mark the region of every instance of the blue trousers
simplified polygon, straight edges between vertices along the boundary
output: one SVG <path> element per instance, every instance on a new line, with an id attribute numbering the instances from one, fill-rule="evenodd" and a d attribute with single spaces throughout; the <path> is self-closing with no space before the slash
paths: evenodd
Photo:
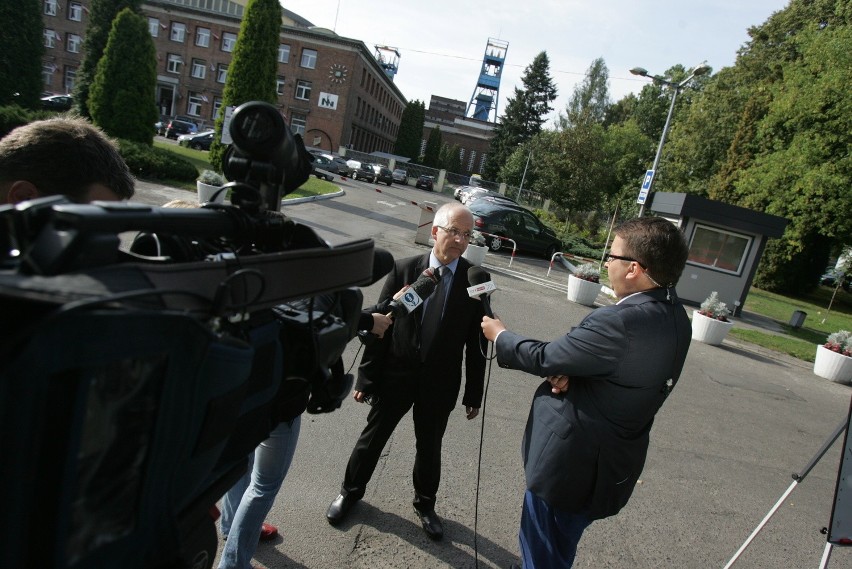
<path id="1" fill-rule="evenodd" d="M 572 567 L 575 558 L 577 546 L 583 532 L 592 521 L 585 515 L 564 512 L 551 507 L 543 500 L 528 490 L 525 494 L 520 526 L 519 539 L 522 564 L 523 569 L 568 569 Z"/>
<path id="2" fill-rule="evenodd" d="M 250 458 L 247 472 L 224 496 L 222 504 L 221 528 L 223 535 L 227 538 L 218 569 L 251 569 L 251 560 L 257 547 L 263 521 L 270 510 L 291 464 L 299 436 L 301 415 L 290 421 L 280 423 L 258 447 Z"/>

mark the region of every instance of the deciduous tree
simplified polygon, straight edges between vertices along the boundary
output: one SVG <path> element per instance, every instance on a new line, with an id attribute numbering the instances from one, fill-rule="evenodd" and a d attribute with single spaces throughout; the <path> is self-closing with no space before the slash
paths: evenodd
<path id="1" fill-rule="evenodd" d="M 0 22 L 4 22 L 0 40 L 0 106 L 14 104 L 33 109 L 38 108 L 43 84 L 41 76 L 42 57 L 44 50 L 43 28 L 41 12 L 43 3 L 39 0 L 0 0 Z"/>

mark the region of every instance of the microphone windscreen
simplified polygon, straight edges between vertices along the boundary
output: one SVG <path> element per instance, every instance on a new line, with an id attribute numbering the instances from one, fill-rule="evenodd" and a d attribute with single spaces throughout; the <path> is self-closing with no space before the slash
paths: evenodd
<path id="1" fill-rule="evenodd" d="M 491 280 L 490 274 L 479 266 L 474 265 L 468 269 L 467 273 L 468 279 L 471 285 L 478 285 L 482 284 Z"/>
<path id="2" fill-rule="evenodd" d="M 384 249 L 375 247 L 373 260 L 372 275 L 370 283 L 371 285 L 377 282 L 390 272 L 394 265 L 394 259 L 391 253 Z"/>

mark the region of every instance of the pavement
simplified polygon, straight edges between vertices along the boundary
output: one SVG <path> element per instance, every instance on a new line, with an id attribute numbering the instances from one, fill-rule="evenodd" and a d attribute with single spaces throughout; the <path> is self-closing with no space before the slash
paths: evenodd
<path id="1" fill-rule="evenodd" d="M 793 482 L 789 476 L 807 464 L 849 412 L 852 387 L 833 383 L 813 375 L 812 364 L 727 337 L 720 347 L 692 342 L 681 380 L 657 416 L 645 468 L 629 504 L 616 516 L 593 523 L 581 539 L 575 569 L 722 568 Z M 539 378 L 491 365 L 489 371 L 486 398 L 480 418 L 468 422 L 460 411 L 451 415 L 443 450 L 444 469 L 437 511 L 444 521 L 446 538 L 432 543 L 421 530 L 410 506 L 414 438 L 410 420 L 404 419 L 388 444 L 366 495 L 343 524 L 332 529 L 322 515 L 338 490 L 345 463 L 369 408 L 349 401 L 331 415 L 304 415 L 297 455 L 267 520 L 281 529 L 279 540 L 259 546 L 254 560 L 272 569 L 303 568 L 364 569 L 504 568 L 518 561 L 517 527 L 524 485 L 519 449 L 531 397 Z M 818 567 L 827 538 L 820 530 L 831 522 L 843 450 L 835 443 L 776 511 L 735 567 L 762 568 Z M 555 338 L 594 309 L 565 301 L 566 271 L 549 273 L 547 261 L 488 252 L 483 264 L 499 287 L 492 297 L 492 307 L 513 330 L 542 339 Z M 379 205 L 369 192 L 350 191 L 347 195 L 288 204 L 287 213 L 299 221 L 337 232 L 340 238 L 367 231 L 397 258 L 426 249 L 409 240 L 418 225 L 413 211 L 407 219 L 388 197 Z M 139 181 L 136 201 L 160 205 L 172 199 L 193 197 L 193 193 Z M 779 333 L 779 323 L 745 311 L 734 325 Z M 852 567 L 852 548 L 834 547 L 830 567 Z M 359 342 L 350 342 L 344 355 L 347 366 L 357 363 Z M 365 288 L 365 302 L 373 302 L 381 285 Z"/>

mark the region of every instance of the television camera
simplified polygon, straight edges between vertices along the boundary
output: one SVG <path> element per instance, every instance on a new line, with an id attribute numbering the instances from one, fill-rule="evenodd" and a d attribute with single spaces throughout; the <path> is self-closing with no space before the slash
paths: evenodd
<path id="1" fill-rule="evenodd" d="M 279 213 L 282 197 L 302 184 L 311 173 L 310 158 L 300 137 L 292 135 L 277 110 L 267 103 L 249 102 L 235 109 L 230 124 L 231 146 L 225 155 L 224 168 L 232 205 L 207 203 L 196 209 L 173 209 L 126 203 L 73 204 L 58 195 L 0 208 L 0 438 L 3 442 L 0 475 L 0 531 L 5 537 L 0 559 L 1 567 L 112 568 L 210 568 L 218 545 L 211 507 L 245 471 L 247 456 L 282 418 L 302 412 L 310 397 L 329 397 L 327 369 L 355 335 L 362 298 L 357 286 L 373 283 L 374 245 L 369 238 L 331 247 L 312 230 Z M 140 232 L 129 250 L 120 240 L 128 232 Z"/>

